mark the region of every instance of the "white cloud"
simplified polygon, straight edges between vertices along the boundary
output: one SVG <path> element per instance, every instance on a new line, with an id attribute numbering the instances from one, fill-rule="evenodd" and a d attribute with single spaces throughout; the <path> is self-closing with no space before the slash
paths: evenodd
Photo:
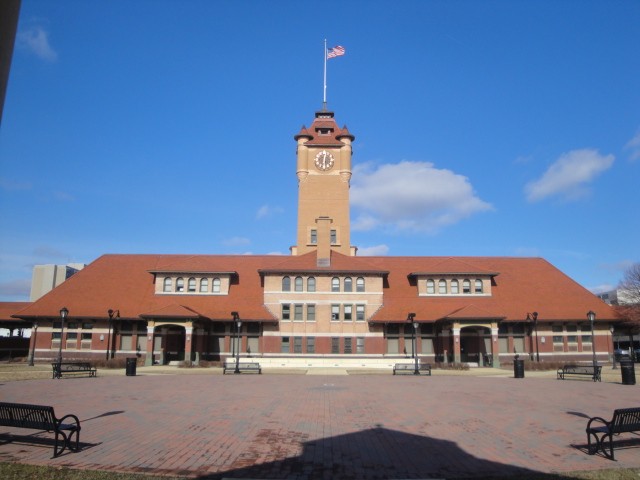
<path id="1" fill-rule="evenodd" d="M 374 228 L 383 227 L 399 230 L 420 231 L 434 233 L 445 227 L 456 223 L 476 213 L 491 210 L 493 207 L 476 196 L 468 179 L 449 170 L 434 168 L 433 163 L 404 161 L 397 164 L 384 164 L 375 169 L 370 163 L 355 167 L 351 192 L 351 204 L 360 213 L 352 225 L 353 230 L 370 230 Z"/>
<path id="2" fill-rule="evenodd" d="M 222 241 L 222 244 L 226 246 L 242 246 L 251 244 L 251 242 L 248 238 L 242 237 L 232 237 Z"/>
<path id="3" fill-rule="evenodd" d="M 266 204 L 261 206 L 258 210 L 256 214 L 256 219 L 261 219 L 269 217 L 273 215 L 278 214 L 283 212 L 283 209 L 279 207 L 272 207 Z"/>
<path id="4" fill-rule="evenodd" d="M 630 156 L 629 158 L 632 162 L 640 159 L 640 128 L 635 135 L 625 146 L 625 150 L 630 150 Z"/>
<path id="5" fill-rule="evenodd" d="M 35 26 L 23 31 L 22 31 L 17 35 L 18 45 L 26 49 L 45 61 L 54 62 L 57 60 L 57 53 L 50 45 L 47 32 L 41 26 Z"/>
<path id="6" fill-rule="evenodd" d="M 389 247 L 384 244 L 368 247 L 360 247 L 357 252 L 358 256 L 383 256 L 387 255 L 389 251 Z"/>
<path id="7" fill-rule="evenodd" d="M 586 185 L 612 166 L 615 157 L 611 155 L 601 156 L 597 150 L 590 149 L 572 150 L 560 156 L 547 170 L 542 177 L 525 185 L 525 194 L 529 202 L 536 202 L 552 196 L 559 196 L 566 200 L 573 200 L 583 197 L 589 191 Z"/>

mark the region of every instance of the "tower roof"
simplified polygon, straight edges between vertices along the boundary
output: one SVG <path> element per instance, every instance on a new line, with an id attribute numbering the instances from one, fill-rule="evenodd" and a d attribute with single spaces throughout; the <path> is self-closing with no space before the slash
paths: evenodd
<path id="1" fill-rule="evenodd" d="M 345 144 L 340 140 L 343 138 L 349 138 L 352 142 L 356 138 L 350 133 L 346 127 L 339 128 L 334 118 L 334 112 L 326 110 L 321 110 L 316 112 L 314 120 L 309 128 L 305 128 L 304 124 L 299 133 L 294 136 L 295 141 L 303 137 L 308 139 L 304 144 L 308 146 L 341 146 Z"/>

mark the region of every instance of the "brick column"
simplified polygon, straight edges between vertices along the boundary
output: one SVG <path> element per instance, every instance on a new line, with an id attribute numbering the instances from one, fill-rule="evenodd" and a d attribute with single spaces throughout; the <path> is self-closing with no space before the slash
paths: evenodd
<path id="1" fill-rule="evenodd" d="M 457 327 L 452 328 L 453 339 L 454 359 L 454 363 L 461 363 L 461 359 L 460 338 L 460 334 L 461 328 Z"/>
<path id="2" fill-rule="evenodd" d="M 149 321 L 147 325 L 147 334 L 146 349 L 145 366 L 153 366 L 153 356 L 154 336 L 155 322 Z"/>

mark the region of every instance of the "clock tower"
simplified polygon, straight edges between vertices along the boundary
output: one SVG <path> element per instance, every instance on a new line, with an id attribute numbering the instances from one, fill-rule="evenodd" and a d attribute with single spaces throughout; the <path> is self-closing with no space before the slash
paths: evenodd
<path id="1" fill-rule="evenodd" d="M 298 202 L 297 245 L 291 249 L 294 255 L 300 255 L 313 251 L 318 252 L 318 263 L 329 262 L 331 250 L 347 255 L 355 255 L 356 249 L 350 245 L 349 191 L 351 172 L 352 143 L 355 138 L 348 130 L 346 126 L 339 128 L 336 123 L 333 112 L 324 109 L 315 113 L 315 119 L 309 128 L 303 127 L 294 138 L 297 142 L 297 174 L 299 190 Z"/>

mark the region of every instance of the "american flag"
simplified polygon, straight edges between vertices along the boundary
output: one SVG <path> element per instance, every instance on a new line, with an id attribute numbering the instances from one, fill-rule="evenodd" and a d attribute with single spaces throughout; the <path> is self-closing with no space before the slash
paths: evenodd
<path id="1" fill-rule="evenodd" d="M 328 59 L 344 55 L 345 53 L 345 48 L 341 46 L 336 46 L 332 48 L 327 50 L 327 57 Z"/>

